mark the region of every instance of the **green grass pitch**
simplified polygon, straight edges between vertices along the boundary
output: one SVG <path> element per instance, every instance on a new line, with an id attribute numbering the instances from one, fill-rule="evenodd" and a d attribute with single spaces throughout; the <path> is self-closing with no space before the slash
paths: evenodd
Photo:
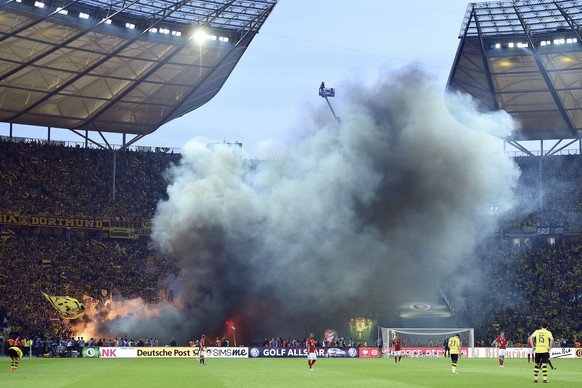
<path id="1" fill-rule="evenodd" d="M 200 386 L 205 387 L 363 387 L 508 387 L 513 388 L 539 386 L 543 384 L 533 385 L 533 364 L 521 359 L 507 359 L 505 368 L 499 368 L 497 359 L 460 359 L 457 376 L 451 373 L 450 360 L 443 358 L 407 358 L 395 366 L 393 359 L 337 359 L 319 358 L 313 372 L 308 369 L 306 359 L 207 359 L 207 366 L 200 366 L 197 359 L 23 359 L 17 373 L 10 372 L 10 358 L 2 357 L 0 361 L 0 384 L 1 388 L 32 387 L 46 388 L 55 387 L 100 387 L 155 387 L 164 388 Z M 582 360 L 572 359 L 553 359 L 556 370 L 549 370 L 550 387 L 582 387 Z"/>

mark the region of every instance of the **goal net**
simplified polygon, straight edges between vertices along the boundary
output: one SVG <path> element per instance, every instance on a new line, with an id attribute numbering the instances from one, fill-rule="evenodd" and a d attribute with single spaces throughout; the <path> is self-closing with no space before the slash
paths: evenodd
<path id="1" fill-rule="evenodd" d="M 474 347 L 474 329 L 470 328 L 399 328 L 379 327 L 379 335 L 382 340 L 383 347 L 383 351 L 389 350 L 393 346 L 392 341 L 397 335 L 402 341 L 402 346 L 407 347 L 433 347 L 444 348 L 444 340 L 459 333 L 462 347 Z"/>

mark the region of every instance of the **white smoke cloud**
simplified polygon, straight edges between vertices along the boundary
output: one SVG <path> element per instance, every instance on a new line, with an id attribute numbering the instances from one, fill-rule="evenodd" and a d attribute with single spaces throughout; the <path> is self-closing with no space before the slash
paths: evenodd
<path id="1" fill-rule="evenodd" d="M 500 138 L 505 138 L 509 136 L 514 132 L 519 130 L 519 125 L 510 115 L 503 111 L 483 112 L 475 114 L 479 109 L 479 104 L 472 96 L 458 92 L 450 92 L 446 94 L 445 101 L 450 112 L 459 122 L 476 131 L 480 131 Z"/>

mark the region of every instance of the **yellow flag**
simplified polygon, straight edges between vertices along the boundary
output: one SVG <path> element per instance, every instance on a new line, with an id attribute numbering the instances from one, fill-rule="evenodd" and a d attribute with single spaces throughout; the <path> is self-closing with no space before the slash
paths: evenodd
<path id="1" fill-rule="evenodd" d="M 60 314 L 64 319 L 75 319 L 80 317 L 85 314 L 85 308 L 83 304 L 76 299 L 68 296 L 52 296 L 42 292 L 45 297 Z"/>

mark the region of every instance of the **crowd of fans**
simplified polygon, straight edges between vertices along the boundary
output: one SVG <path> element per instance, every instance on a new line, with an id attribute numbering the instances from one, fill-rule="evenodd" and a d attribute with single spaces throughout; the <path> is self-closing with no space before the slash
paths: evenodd
<path id="1" fill-rule="evenodd" d="M 129 219 L 152 219 L 158 200 L 165 197 L 166 183 L 163 172 L 172 164 L 179 160 L 180 154 L 157 152 L 140 152 L 125 150 L 109 150 L 46 144 L 41 142 L 16 143 L 0 140 L 0 198 L 2 198 L 1 210 L 19 214 L 30 214 L 40 216 L 68 216 L 113 217 Z"/>
<path id="2" fill-rule="evenodd" d="M 68 241 L 51 237 L 33 237 L 19 236 L 6 240 L 0 247 L 2 258 L 0 266 L 4 280 L 4 296 L 0 301 L 0 310 L 14 328 L 22 328 L 24 332 L 45 337 L 55 334 L 66 334 L 61 331 L 55 333 L 54 322 L 58 322 L 58 312 L 50 307 L 42 293 L 53 295 L 85 295 L 97 300 L 107 299 L 111 297 L 138 298 L 153 300 L 159 296 L 159 290 L 164 287 L 163 282 L 167 277 L 177 273 L 175 262 L 166 257 L 151 252 L 145 242 L 137 240 L 122 240 L 117 242 L 97 243 L 93 240 L 74 240 Z M 51 321 L 46 318 L 51 316 L 56 321 Z"/>
<path id="3" fill-rule="evenodd" d="M 578 239 L 561 240 L 555 245 L 514 246 L 501 238 L 493 250 L 490 245 L 477 253 L 479 286 L 473 283 L 461 295 L 467 301 L 462 309 L 464 319 L 476 329 L 480 344 L 487 344 L 503 329 L 514 343 L 523 342 L 543 318 L 549 320 L 551 329 L 564 344 L 572 344 L 582 338 L 582 271 L 580 231 L 582 224 L 582 156 L 573 156 L 523 157 L 515 159 L 522 171 L 517 193 L 521 207 L 502 221 L 501 232 L 541 226 L 563 227 L 566 232 L 578 235 Z M 0 246 L 0 288 L 4 297 L 0 299 L 0 325 L 11 327 L 13 333 L 22 333 L 31 338 L 51 339 L 51 347 L 75 336 L 43 297 L 41 293 L 83 295 L 99 299 L 103 294 L 131 298 L 156 299 L 163 290 L 165 278 L 178 275 L 177 263 L 171 258 L 158 254 L 149 247 L 147 236 L 131 240 L 110 238 L 106 235 L 80 231 L 72 234 L 56 228 L 37 228 L 0 224 L 3 236 Z M 165 171 L 180 160 L 178 154 L 159 152 L 116 151 L 46 144 L 41 142 L 19 143 L 0 141 L 0 214 L 106 218 L 117 220 L 149 221 L 154 214 L 157 202 L 166 197 Z M 300 341 L 278 339 L 287 346 Z"/>
<path id="4" fill-rule="evenodd" d="M 480 329 L 476 335 L 486 347 L 497 337 L 500 331 L 504 331 L 511 342 L 515 344 L 527 344 L 526 339 L 539 325 L 542 320 L 549 321 L 549 328 L 560 343 L 572 346 L 582 338 L 582 285 L 579 280 L 582 276 L 582 245 L 578 244 L 571 246 L 562 246 L 556 245 L 539 248 L 520 247 L 514 246 L 481 252 L 473 263 L 473 270 L 479 269 L 478 276 L 464 292 L 465 302 L 464 310 L 470 325 Z"/>

